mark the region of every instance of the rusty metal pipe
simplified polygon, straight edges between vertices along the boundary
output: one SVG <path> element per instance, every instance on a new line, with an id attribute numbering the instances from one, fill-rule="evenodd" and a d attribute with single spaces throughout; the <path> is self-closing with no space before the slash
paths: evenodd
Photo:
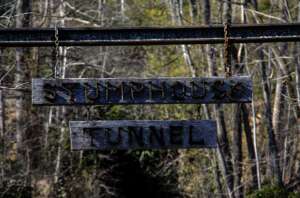
<path id="1" fill-rule="evenodd" d="M 215 25 L 211 26 L 187 27 L 148 27 L 112 28 L 59 28 L 59 46 L 110 46 L 133 45 L 158 45 L 181 44 L 213 44 L 224 43 L 224 29 L 223 25 Z M 275 42 L 281 42 L 300 41 L 300 23 L 289 23 L 285 24 L 231 25 L 230 32 L 230 42 L 235 43 L 252 43 Z M 50 46 L 54 46 L 55 36 L 55 28 L 28 28 L 22 29 L 10 28 L 8 29 L 0 29 L 0 47 L 29 47 Z"/>

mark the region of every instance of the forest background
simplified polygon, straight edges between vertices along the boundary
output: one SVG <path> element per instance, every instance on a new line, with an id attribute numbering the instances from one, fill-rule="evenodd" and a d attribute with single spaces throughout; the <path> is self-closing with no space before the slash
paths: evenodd
<path id="1" fill-rule="evenodd" d="M 36 107 L 31 105 L 31 78 L 41 77 L 50 78 L 57 63 L 59 78 L 130 77 L 187 77 L 224 75 L 224 45 L 191 45 L 111 47 L 59 47 L 59 56 L 55 57 L 56 49 L 51 47 L 13 48 L 0 48 L 0 197 L 104 197 L 186 197 L 190 198 L 207 197 L 299 197 L 300 181 L 300 44 L 283 42 L 263 44 L 235 44 L 231 51 L 234 75 L 250 75 L 253 80 L 253 102 L 248 104 L 204 105 L 138 105 L 120 106 L 116 105 L 83 107 Z M 0 0 L 0 28 L 27 27 L 73 27 L 176 26 L 192 26 L 222 24 L 227 21 L 242 24 L 283 23 L 300 21 L 300 2 L 295 0 L 150 0 Z M 107 151 L 103 152 L 89 151 L 71 152 L 68 125 L 68 120 L 127 120 L 180 120 L 213 119 L 218 123 L 219 148 L 212 150 L 201 149 L 171 150 Z"/>

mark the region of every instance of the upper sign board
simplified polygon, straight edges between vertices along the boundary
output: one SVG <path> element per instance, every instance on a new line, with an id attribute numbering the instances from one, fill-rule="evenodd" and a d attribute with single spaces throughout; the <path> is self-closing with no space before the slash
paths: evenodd
<path id="1" fill-rule="evenodd" d="M 116 79 L 112 78 L 98 79 L 33 79 L 32 86 L 32 103 L 36 105 L 94 105 L 117 104 L 189 104 L 212 103 L 244 103 L 251 102 L 252 96 L 252 83 L 250 77 L 239 77 L 226 78 L 222 77 L 198 78 L 158 78 L 150 79 L 132 78 Z"/>

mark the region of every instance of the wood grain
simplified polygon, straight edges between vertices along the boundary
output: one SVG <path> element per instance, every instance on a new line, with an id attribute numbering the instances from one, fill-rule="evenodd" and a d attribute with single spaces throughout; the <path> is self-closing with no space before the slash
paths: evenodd
<path id="1" fill-rule="evenodd" d="M 189 121 L 145 121 L 123 120 L 118 121 L 71 121 L 69 124 L 70 128 L 71 146 L 71 150 L 104 150 L 119 149 L 123 150 L 132 149 L 159 149 L 182 148 L 216 148 L 217 144 L 217 131 L 216 122 L 211 120 Z"/>
<path id="2" fill-rule="evenodd" d="M 118 104 L 185 104 L 218 103 L 244 103 L 251 102 L 252 98 L 252 80 L 248 77 L 241 76 L 228 78 L 221 77 L 199 78 L 156 78 L 150 79 L 132 78 L 116 79 L 112 78 L 100 79 L 33 79 L 32 84 L 32 103 L 35 105 L 95 105 Z"/>

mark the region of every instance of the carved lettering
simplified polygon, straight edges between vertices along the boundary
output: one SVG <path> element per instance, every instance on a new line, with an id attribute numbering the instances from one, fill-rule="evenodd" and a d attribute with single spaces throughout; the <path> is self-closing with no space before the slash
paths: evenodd
<path id="1" fill-rule="evenodd" d="M 77 88 L 75 87 L 79 84 L 73 83 L 61 83 L 63 84 L 59 87 L 57 88 L 60 88 L 64 94 L 65 94 L 67 95 L 62 97 L 69 103 L 73 103 L 76 102 L 76 98 L 75 91 L 73 91 Z"/>
<path id="2" fill-rule="evenodd" d="M 135 100 L 135 94 L 137 94 L 144 91 L 144 85 L 143 83 L 133 82 L 129 82 L 130 88 L 130 96 L 131 100 Z"/>
<path id="3" fill-rule="evenodd" d="M 144 146 L 143 128 L 144 127 L 136 127 L 128 126 L 128 130 L 129 144 L 132 145 L 133 145 L 135 141 L 138 145 L 139 146 Z"/>
<path id="4" fill-rule="evenodd" d="M 91 85 L 90 83 L 84 83 L 83 85 L 84 89 L 85 101 L 89 102 L 93 102 L 97 100 L 97 98 L 98 100 L 100 95 L 100 91 L 99 88 L 98 83 L 92 83 L 95 85 Z"/>
<path id="5" fill-rule="evenodd" d="M 189 144 L 192 145 L 203 145 L 205 144 L 203 139 L 201 138 L 202 139 L 198 139 L 196 140 L 194 136 L 194 126 L 189 126 Z"/>
<path id="6" fill-rule="evenodd" d="M 33 79 L 32 103 L 38 105 L 89 105 L 126 104 L 206 104 L 213 103 L 217 104 L 224 103 L 246 103 L 251 102 L 252 90 L 252 85 L 250 77 L 232 77 L 228 78 L 216 77 L 210 78 L 175 78 L 141 79 L 67 79 L 53 80 Z"/>
<path id="7" fill-rule="evenodd" d="M 164 99 L 165 97 L 165 82 L 161 82 L 161 84 L 160 85 L 154 84 L 151 80 L 149 83 L 149 98 L 150 100 L 154 99 L 154 97 L 155 93 L 159 92 L 160 94 L 159 98 Z"/>
<path id="8" fill-rule="evenodd" d="M 182 145 L 183 143 L 183 126 L 170 126 L 170 143 L 173 145 Z"/>
<path id="9" fill-rule="evenodd" d="M 83 132 L 87 134 L 88 134 L 88 135 L 90 138 L 90 145 L 91 147 L 95 147 L 98 145 L 94 142 L 96 142 L 97 138 L 96 139 L 97 135 L 96 137 L 97 133 L 96 134 L 97 130 L 92 128 L 83 128 Z"/>
<path id="10" fill-rule="evenodd" d="M 240 98 L 243 92 L 243 90 L 244 88 L 242 83 L 240 82 L 233 83 L 235 82 L 233 82 L 230 86 L 230 88 L 227 93 L 227 96 L 232 100 L 236 100 Z"/>
<path id="11" fill-rule="evenodd" d="M 212 90 L 214 94 L 214 97 L 212 98 L 220 100 L 225 98 L 227 93 L 226 92 L 225 87 L 224 89 L 224 84 L 225 84 L 223 80 L 218 80 L 214 82 L 212 86 Z"/>
<path id="12" fill-rule="evenodd" d="M 191 82 L 191 94 L 192 98 L 197 99 L 201 99 L 205 97 L 206 95 L 206 85 L 205 87 L 206 82 L 202 81 L 199 83 L 202 85 L 198 85 L 196 82 L 192 81 Z"/>
<path id="13" fill-rule="evenodd" d="M 186 94 L 186 85 L 183 83 L 179 81 L 177 81 L 171 85 L 172 93 L 172 97 L 173 97 L 178 100 L 183 100 L 185 98 Z"/>
<path id="14" fill-rule="evenodd" d="M 104 130 L 105 136 L 108 144 L 113 146 L 120 145 L 122 141 L 122 137 L 121 132 L 120 130 L 115 131 L 115 130 L 112 129 L 114 128 L 103 128 Z"/>
<path id="15" fill-rule="evenodd" d="M 159 146 L 165 146 L 164 133 L 163 135 L 164 131 L 163 127 L 159 127 L 159 131 L 155 126 L 149 126 L 149 133 L 150 133 L 149 137 L 149 141 L 152 146 L 153 143 L 154 145 L 156 141 L 157 142 Z"/>
<path id="16" fill-rule="evenodd" d="M 44 95 L 44 96 L 47 101 L 47 102 L 54 103 L 56 99 L 57 94 L 56 93 L 56 86 L 54 85 L 48 84 L 44 84 L 43 89 L 45 90 Z"/>
<path id="17" fill-rule="evenodd" d="M 119 85 L 115 85 L 111 83 L 108 81 L 105 82 L 106 97 L 105 97 L 107 102 L 108 101 L 111 99 L 111 95 L 115 95 L 115 96 L 120 98 L 122 99 L 124 98 L 123 93 L 124 95 L 123 90 L 122 83 Z"/>
<path id="18" fill-rule="evenodd" d="M 161 149 L 172 148 L 201 148 L 205 147 L 210 148 L 215 148 L 217 145 L 217 129 L 216 122 L 210 120 L 188 121 L 148 121 L 123 120 L 115 121 L 109 121 L 104 120 L 100 121 L 70 121 L 71 139 L 72 137 L 71 146 L 73 150 L 90 149 L 97 149 L 101 150 L 114 149 L 156 149 L 163 148 Z"/>

